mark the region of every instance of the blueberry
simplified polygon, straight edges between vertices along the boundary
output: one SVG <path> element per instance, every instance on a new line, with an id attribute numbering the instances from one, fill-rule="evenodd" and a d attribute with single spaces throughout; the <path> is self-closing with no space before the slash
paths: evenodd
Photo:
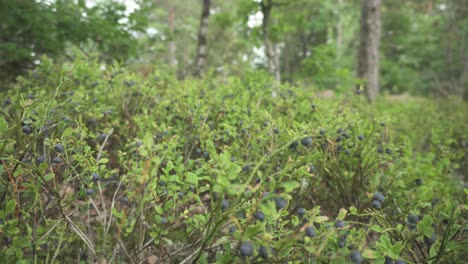
<path id="1" fill-rule="evenodd" d="M 380 124 L 383 128 L 384 126 L 385 128 L 386 124 L 385 122 L 381 122 Z"/>
<path id="2" fill-rule="evenodd" d="M 352 250 L 350 257 L 352 261 L 353 262 L 359 264 L 363 262 L 363 258 L 361 254 L 362 253 L 356 250 L 354 250 L 353 252 Z"/>
<path id="3" fill-rule="evenodd" d="M 433 232 L 431 237 L 424 236 L 423 241 L 424 239 L 424 241 L 427 245 L 431 245 L 434 244 L 437 239 L 437 235 L 434 233 Z"/>
<path id="4" fill-rule="evenodd" d="M 390 148 L 386 148 L 385 152 L 390 155 L 394 153 L 393 152 Z"/>
<path id="5" fill-rule="evenodd" d="M 106 133 L 103 133 L 99 134 L 97 138 L 99 142 L 103 142 L 107 136 L 107 134 Z"/>
<path id="6" fill-rule="evenodd" d="M 91 176 L 93 182 L 100 180 L 100 174 L 98 173 L 92 173 Z"/>
<path id="7" fill-rule="evenodd" d="M 178 194 L 178 196 L 181 200 L 185 195 L 186 194 L 182 191 L 181 190 Z"/>
<path id="8" fill-rule="evenodd" d="M 316 105 L 315 104 L 311 104 L 311 108 L 314 109 L 316 109 Z"/>
<path id="9" fill-rule="evenodd" d="M 259 247 L 258 252 L 259 257 L 264 259 L 268 259 L 269 256 L 267 248 L 262 245 L 262 246 Z"/>
<path id="10" fill-rule="evenodd" d="M 343 138 L 342 136 L 339 136 L 336 138 L 336 142 L 340 142 L 344 139 Z"/>
<path id="11" fill-rule="evenodd" d="M 248 241 L 244 242 L 242 242 L 240 246 L 239 252 L 241 256 L 246 257 L 252 256 L 254 247 L 253 246 L 252 242 Z"/>
<path id="12" fill-rule="evenodd" d="M 86 194 L 89 195 L 95 194 L 94 193 L 94 189 L 90 188 L 87 188 L 86 190 Z"/>
<path id="13" fill-rule="evenodd" d="M 274 133 L 277 134 L 279 133 L 279 129 L 275 127 L 273 130 Z"/>
<path id="14" fill-rule="evenodd" d="M 166 182 L 162 180 L 159 180 L 158 183 L 158 185 L 162 186 L 166 186 Z"/>
<path id="15" fill-rule="evenodd" d="M 10 98 L 6 98 L 3 103 L 6 107 L 7 106 L 11 104 L 11 99 Z"/>
<path id="16" fill-rule="evenodd" d="M 258 220 L 263 222 L 265 219 L 265 215 L 264 213 L 260 211 L 256 211 L 254 214 L 254 218 Z"/>
<path id="17" fill-rule="evenodd" d="M 423 180 L 419 178 L 415 180 L 416 186 L 418 186 L 418 187 L 423 185 Z"/>
<path id="18" fill-rule="evenodd" d="M 43 163 L 45 161 L 45 157 L 41 155 L 42 156 L 38 156 L 36 159 L 37 163 Z"/>
<path id="19" fill-rule="evenodd" d="M 23 125 L 22 128 L 22 132 L 25 134 L 31 134 L 33 132 L 33 128 L 29 125 Z"/>
<path id="20" fill-rule="evenodd" d="M 383 153 L 383 148 L 384 147 L 380 146 L 377 148 L 377 152 L 381 154 Z"/>
<path id="21" fill-rule="evenodd" d="M 377 200 L 373 200 L 372 203 L 373 208 L 378 209 L 382 208 L 381 207 L 381 203 Z"/>
<path id="22" fill-rule="evenodd" d="M 298 147 L 299 143 L 298 141 L 295 141 L 291 143 L 290 148 L 291 149 L 296 149 Z"/>
<path id="23" fill-rule="evenodd" d="M 125 196 L 121 199 L 121 203 L 124 205 L 128 205 L 129 203 L 130 202 L 128 197 L 126 196 Z"/>
<path id="24" fill-rule="evenodd" d="M 346 223 L 343 221 L 339 220 L 335 223 L 334 227 L 337 228 L 341 228 L 345 227 Z"/>
<path id="25" fill-rule="evenodd" d="M 242 170 L 246 172 L 249 172 L 251 170 L 252 166 L 251 164 L 247 164 L 243 166 Z"/>
<path id="26" fill-rule="evenodd" d="M 302 218 L 306 213 L 306 212 L 305 208 L 298 208 L 296 211 L 297 215 Z"/>
<path id="27" fill-rule="evenodd" d="M 417 225 L 418 224 L 408 223 L 408 225 L 409 229 L 413 229 L 412 230 L 416 229 Z"/>
<path id="28" fill-rule="evenodd" d="M 345 154 L 348 155 L 350 155 L 350 150 L 346 149 L 348 150 L 345 150 Z"/>
<path id="29" fill-rule="evenodd" d="M 350 135 L 347 133 L 346 134 L 345 132 L 344 137 L 348 139 L 350 138 Z"/>
<path id="30" fill-rule="evenodd" d="M 338 243 L 338 247 L 340 248 L 344 248 L 346 245 L 346 238 L 342 237 L 341 237 Z"/>
<path id="31" fill-rule="evenodd" d="M 163 224 L 167 224 L 168 223 L 168 219 L 164 217 L 162 218 L 161 219 L 161 223 Z"/>
<path id="32" fill-rule="evenodd" d="M 229 205 L 229 201 L 227 199 L 223 199 L 221 203 L 221 209 L 222 211 L 226 211 L 228 209 Z"/>
<path id="33" fill-rule="evenodd" d="M 384 264 L 394 264 L 394 260 L 391 258 L 387 256 L 385 256 L 385 260 Z"/>
<path id="34" fill-rule="evenodd" d="M 231 234 L 235 232 L 237 229 L 235 226 L 231 226 L 230 228 L 229 226 L 229 233 L 231 233 Z"/>
<path id="35" fill-rule="evenodd" d="M 343 129 L 339 128 L 338 127 L 337 132 L 339 134 L 343 132 Z"/>
<path id="36" fill-rule="evenodd" d="M 379 203 L 383 203 L 385 199 L 384 195 L 382 193 L 378 192 L 377 192 L 372 196 L 372 200 L 375 200 L 381 202 Z"/>
<path id="37" fill-rule="evenodd" d="M 364 136 L 363 135 L 359 135 L 358 138 L 360 141 L 364 140 Z"/>
<path id="38" fill-rule="evenodd" d="M 58 157 L 54 157 L 52 161 L 53 163 L 57 164 L 62 162 L 62 158 Z"/>
<path id="39" fill-rule="evenodd" d="M 55 145 L 54 148 L 55 152 L 61 153 L 64 152 L 64 146 L 61 144 L 59 143 Z"/>
<path id="40" fill-rule="evenodd" d="M 319 131 L 320 135 L 324 135 L 326 132 L 326 130 L 324 129 L 320 129 L 320 133 Z"/>
<path id="41" fill-rule="evenodd" d="M 284 198 L 280 197 L 277 197 L 273 200 L 275 201 L 276 209 L 279 210 L 284 209 L 286 207 L 287 203 L 287 202 Z"/>
<path id="42" fill-rule="evenodd" d="M 310 237 L 311 238 L 315 236 L 316 235 L 316 231 L 314 227 L 312 226 L 310 226 L 306 228 L 305 232 L 306 236 Z"/>
<path id="43" fill-rule="evenodd" d="M 417 223 L 419 220 L 418 216 L 411 214 L 409 216 L 408 214 L 407 221 L 412 224 L 417 224 Z"/>
<path id="44" fill-rule="evenodd" d="M 313 172 L 312 173 L 316 171 L 316 169 L 314 165 L 310 165 L 309 168 L 309 172 Z"/>
<path id="45" fill-rule="evenodd" d="M 397 264 L 406 264 L 406 262 L 402 260 L 398 260 L 394 263 Z"/>

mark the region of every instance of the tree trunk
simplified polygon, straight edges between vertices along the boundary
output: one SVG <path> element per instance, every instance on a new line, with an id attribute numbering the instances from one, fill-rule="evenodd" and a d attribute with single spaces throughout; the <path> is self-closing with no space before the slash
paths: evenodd
<path id="1" fill-rule="evenodd" d="M 168 25 L 170 36 L 170 40 L 168 44 L 168 50 L 169 48 L 168 56 L 169 54 L 168 62 L 169 60 L 169 65 L 175 69 L 177 65 L 176 50 L 176 44 L 174 40 L 175 24 L 175 13 L 174 6 L 170 5 L 168 9 Z"/>
<path id="2" fill-rule="evenodd" d="M 207 41 L 208 21 L 210 13 L 210 4 L 211 0 L 203 0 L 202 12 L 200 21 L 200 25 L 198 35 L 198 39 L 197 52 L 195 64 L 195 76 L 199 77 L 203 76 L 206 65 L 207 53 Z"/>
<path id="3" fill-rule="evenodd" d="M 271 13 L 273 6 L 272 0 L 262 0 L 260 4 L 261 8 L 261 11 L 263 15 L 262 26 L 262 31 L 266 56 L 267 58 L 268 69 L 270 73 L 274 76 L 275 80 L 273 87 L 272 96 L 276 96 L 278 92 L 281 79 L 281 75 L 279 63 L 279 58 L 280 54 L 278 45 L 275 45 L 271 40 L 269 34 L 269 26 Z"/>
<path id="4" fill-rule="evenodd" d="M 381 6 L 381 0 L 363 0 L 362 3 L 360 27 L 360 42 L 358 56 L 358 65 L 357 74 L 365 83 L 367 97 L 370 102 L 374 102 L 379 91 L 379 50 L 381 30 L 381 14 L 380 10 Z"/>

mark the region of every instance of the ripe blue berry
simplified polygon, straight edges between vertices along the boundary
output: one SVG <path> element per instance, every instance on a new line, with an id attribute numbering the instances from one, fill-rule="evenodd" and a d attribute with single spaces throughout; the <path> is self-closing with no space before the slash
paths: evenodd
<path id="1" fill-rule="evenodd" d="M 262 246 L 259 247 L 258 251 L 258 255 L 260 258 L 267 259 L 269 258 L 269 256 L 267 248 L 262 245 Z"/>
<path id="2" fill-rule="evenodd" d="M 221 210 L 224 211 L 228 209 L 229 205 L 229 201 L 227 199 L 223 199 L 221 203 Z"/>
<path id="3" fill-rule="evenodd" d="M 61 144 L 59 143 L 55 145 L 54 148 L 55 152 L 60 153 L 64 152 L 64 146 Z"/>
<path id="4" fill-rule="evenodd" d="M 98 173 L 92 173 L 91 175 L 93 183 L 94 182 L 100 180 L 100 174 Z"/>
<path id="5" fill-rule="evenodd" d="M 337 228 L 342 228 L 346 226 L 344 225 L 346 225 L 344 221 L 339 220 L 335 223 L 334 227 Z"/>
<path id="6" fill-rule="evenodd" d="M 240 246 L 239 252 L 241 256 L 246 257 L 252 256 L 254 247 L 253 246 L 252 242 L 248 241 L 244 241 L 246 242 L 242 242 Z"/>
<path id="7" fill-rule="evenodd" d="M 372 196 L 372 200 L 376 200 L 380 202 L 381 203 L 383 203 L 385 199 L 384 195 L 382 193 L 378 192 L 377 192 Z"/>
<path id="8" fill-rule="evenodd" d="M 306 236 L 310 237 L 311 238 L 315 236 L 316 235 L 316 231 L 314 227 L 312 226 L 310 226 L 306 228 L 305 232 Z"/>
<path id="9" fill-rule="evenodd" d="M 290 148 L 291 149 L 296 149 L 298 147 L 299 143 L 298 141 L 295 141 L 291 143 Z"/>
<path id="10" fill-rule="evenodd" d="M 419 187 L 423 185 L 423 180 L 419 178 L 415 180 L 416 186 L 418 186 Z"/>
<path id="11" fill-rule="evenodd" d="M 306 210 L 303 208 L 298 208 L 296 212 L 298 216 L 302 218 L 306 213 Z"/>
<path id="12" fill-rule="evenodd" d="M 284 209 L 286 207 L 287 203 L 287 202 L 284 198 L 280 197 L 277 197 L 273 200 L 275 201 L 276 209 L 279 210 Z"/>
<path id="13" fill-rule="evenodd" d="M 33 128 L 29 125 L 24 125 L 22 128 L 22 132 L 25 134 L 31 134 L 33 132 Z"/>
<path id="14" fill-rule="evenodd" d="M 310 147 L 312 145 L 312 141 L 313 142 L 311 137 L 305 137 L 301 140 L 301 144 L 306 147 Z"/>
<path id="15" fill-rule="evenodd" d="M 357 264 L 359 264 L 363 262 L 363 258 L 361 254 L 362 253 L 356 250 L 354 250 L 353 252 L 352 250 L 350 257 L 352 261 L 353 262 Z"/>
<path id="16" fill-rule="evenodd" d="M 434 233 L 433 232 L 431 237 L 424 236 L 423 241 L 424 239 L 424 241 L 427 245 L 431 245 L 434 244 L 437 239 L 437 235 Z"/>
<path id="17" fill-rule="evenodd" d="M 379 201 L 375 200 L 373 200 L 372 203 L 373 208 L 378 209 L 382 208 L 381 207 L 381 203 Z"/>
<path id="18" fill-rule="evenodd" d="M 417 223 L 419 220 L 418 216 L 411 214 L 409 216 L 408 214 L 407 220 L 408 222 L 413 224 L 417 224 Z"/>
<path id="19" fill-rule="evenodd" d="M 264 221 L 265 219 L 265 215 L 264 213 L 260 211 L 256 211 L 254 214 L 254 218 L 260 221 Z"/>

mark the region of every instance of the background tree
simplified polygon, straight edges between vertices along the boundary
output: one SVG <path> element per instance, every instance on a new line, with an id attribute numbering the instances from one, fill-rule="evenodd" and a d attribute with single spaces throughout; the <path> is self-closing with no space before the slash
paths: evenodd
<path id="1" fill-rule="evenodd" d="M 200 21 L 200 25 L 198 35 L 197 50 L 197 54 L 195 64 L 195 76 L 201 77 L 206 67 L 206 60 L 208 51 L 207 42 L 208 21 L 210 14 L 210 0 L 203 0 L 202 11 Z"/>
<path id="2" fill-rule="evenodd" d="M 59 0 L 47 2 L 28 0 L 20 0 L 16 1 L 0 1 L 0 53 L 0 77 L 5 78 L 12 78 L 30 68 L 35 64 L 39 63 L 39 57 L 43 54 L 56 58 L 67 56 L 67 49 L 70 45 L 77 47 L 86 52 L 98 51 L 101 58 L 110 61 L 115 59 L 122 60 L 136 55 L 139 48 L 138 42 L 133 33 L 144 30 L 146 23 L 144 13 L 147 9 L 142 4 L 140 9 L 129 12 L 124 4 L 111 2 L 101 2 L 91 6 L 84 1 L 76 1 Z"/>
<path id="3" fill-rule="evenodd" d="M 379 90 L 379 52 L 381 29 L 380 30 L 381 22 L 381 11 L 380 13 L 381 4 L 381 0 L 363 0 L 362 4 L 360 26 L 360 40 L 358 56 L 358 64 L 357 73 L 360 78 L 364 80 L 365 84 L 367 97 L 370 102 L 374 102 Z"/>

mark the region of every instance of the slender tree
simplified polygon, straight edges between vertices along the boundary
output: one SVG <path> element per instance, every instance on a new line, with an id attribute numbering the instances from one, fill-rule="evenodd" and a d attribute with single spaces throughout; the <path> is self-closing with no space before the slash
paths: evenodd
<path id="1" fill-rule="evenodd" d="M 176 44 L 174 40 L 175 26 L 175 8 L 173 4 L 169 4 L 171 5 L 168 8 L 168 25 L 170 36 L 170 40 L 168 43 L 168 57 L 169 65 L 174 68 L 177 66 L 176 49 Z"/>
<path id="2" fill-rule="evenodd" d="M 276 82 L 273 86 L 272 96 L 276 96 L 278 92 L 278 87 L 281 81 L 281 71 L 279 63 L 279 56 L 280 54 L 278 45 L 277 45 L 271 40 L 269 32 L 270 30 L 270 26 L 271 14 L 274 4 L 272 0 L 262 0 L 260 3 L 261 11 L 263 15 L 262 26 L 262 32 L 264 45 L 265 49 L 265 53 L 267 58 L 268 68 L 269 72 L 274 76 Z"/>
<path id="3" fill-rule="evenodd" d="M 358 65 L 357 74 L 365 83 L 367 97 L 370 102 L 374 102 L 379 90 L 379 50 L 381 30 L 381 0 L 362 0 L 362 4 L 360 26 L 360 42 L 358 54 Z"/>
<path id="4" fill-rule="evenodd" d="M 200 77 L 203 75 L 206 66 L 207 54 L 208 50 L 207 45 L 208 21 L 210 14 L 210 8 L 211 0 L 203 0 L 202 11 L 198 36 L 197 52 L 195 64 L 195 76 Z"/>

